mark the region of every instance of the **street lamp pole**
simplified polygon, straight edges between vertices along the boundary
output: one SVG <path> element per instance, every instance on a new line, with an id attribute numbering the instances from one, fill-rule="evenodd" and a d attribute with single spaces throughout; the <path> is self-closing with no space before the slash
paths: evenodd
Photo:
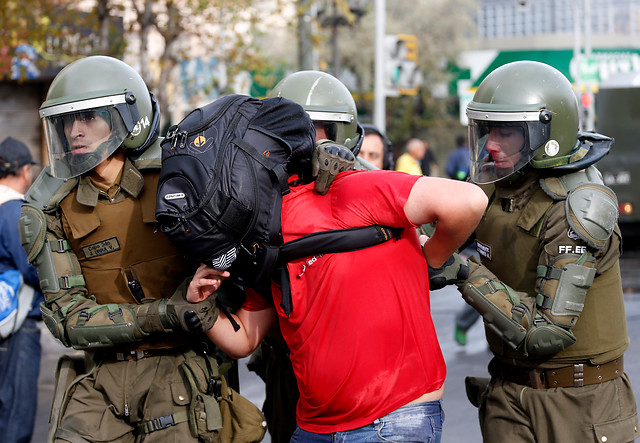
<path id="1" fill-rule="evenodd" d="M 386 133 L 386 99 L 384 87 L 385 79 L 385 60 L 384 43 L 386 31 L 386 7 L 385 0 L 375 0 L 374 8 L 375 20 L 374 33 L 375 31 L 375 47 L 374 78 L 374 122 L 375 126 Z"/>
<path id="2" fill-rule="evenodd" d="M 310 14 L 311 10 L 310 0 L 299 0 L 299 9 L 301 12 L 298 17 L 298 65 L 300 70 L 309 70 L 314 68 L 314 61 L 313 46 L 311 42 L 312 29 L 311 18 Z"/>

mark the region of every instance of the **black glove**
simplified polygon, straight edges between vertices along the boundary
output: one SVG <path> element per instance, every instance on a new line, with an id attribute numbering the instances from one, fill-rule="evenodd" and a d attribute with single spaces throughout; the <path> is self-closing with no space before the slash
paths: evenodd
<path id="1" fill-rule="evenodd" d="M 173 297 L 166 302 L 166 315 L 161 317 L 163 323 L 173 330 L 182 330 L 193 333 L 202 333 L 212 328 L 218 316 L 219 311 L 216 305 L 216 299 L 215 294 L 203 301 L 198 303 L 192 303 L 185 300 L 175 299 L 178 297 Z"/>
<path id="2" fill-rule="evenodd" d="M 429 285 L 430 290 L 436 290 L 441 289 L 448 285 L 454 284 L 458 282 L 465 281 L 469 275 L 469 267 L 466 260 L 464 260 L 458 253 L 453 253 L 452 257 L 449 257 L 443 266 L 438 268 L 433 268 L 428 265 Z"/>

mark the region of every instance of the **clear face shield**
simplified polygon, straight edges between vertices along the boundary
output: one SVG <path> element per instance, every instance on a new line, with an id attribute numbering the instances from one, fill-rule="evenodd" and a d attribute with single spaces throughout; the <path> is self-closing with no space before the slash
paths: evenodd
<path id="1" fill-rule="evenodd" d="M 467 110 L 470 150 L 470 176 L 473 183 L 484 184 L 495 182 L 510 176 L 524 167 L 533 158 L 538 147 L 548 140 L 550 135 L 550 126 L 547 121 L 541 123 L 541 112 L 524 112 L 504 113 Z"/>
<path id="2" fill-rule="evenodd" d="M 348 145 L 351 140 L 345 133 L 345 125 L 348 125 L 352 123 L 354 119 L 353 115 L 346 113 L 307 110 L 308 115 L 313 122 L 316 129 L 317 136 L 316 139 L 327 139 L 336 142 L 336 143 Z"/>
<path id="3" fill-rule="evenodd" d="M 110 156 L 120 146 L 131 131 L 133 124 L 124 120 L 123 115 L 131 115 L 127 112 L 121 112 L 123 107 L 127 107 L 125 95 L 114 96 L 92 99 L 53 106 L 39 110 L 42 118 L 51 171 L 54 176 L 60 178 L 70 178 L 78 176 L 94 168 Z"/>

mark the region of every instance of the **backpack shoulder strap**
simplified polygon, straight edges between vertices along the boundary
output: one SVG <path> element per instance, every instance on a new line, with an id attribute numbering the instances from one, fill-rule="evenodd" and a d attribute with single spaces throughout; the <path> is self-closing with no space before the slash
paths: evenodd
<path id="1" fill-rule="evenodd" d="M 278 181 L 281 195 L 285 195 L 290 192 L 288 181 L 288 176 L 285 165 L 270 161 L 264 156 L 259 154 L 253 146 L 240 137 L 236 137 L 232 142 L 253 159 L 275 175 Z"/>
<path id="2" fill-rule="evenodd" d="M 348 252 L 366 248 L 383 243 L 393 238 L 399 238 L 404 228 L 390 227 L 378 225 L 317 232 L 309 234 L 294 240 L 287 242 L 280 246 L 275 276 L 280 279 L 282 298 L 281 306 L 287 316 L 292 312 L 292 303 L 289 280 L 286 263 L 293 260 L 315 254 Z"/>
<path id="3" fill-rule="evenodd" d="M 370 226 L 324 231 L 312 233 L 291 241 L 287 242 L 280 246 L 278 262 L 283 263 L 314 254 L 325 253 L 347 252 L 365 248 L 385 242 L 393 238 L 399 238 L 403 228 L 394 228 L 381 225 L 372 225 Z"/>

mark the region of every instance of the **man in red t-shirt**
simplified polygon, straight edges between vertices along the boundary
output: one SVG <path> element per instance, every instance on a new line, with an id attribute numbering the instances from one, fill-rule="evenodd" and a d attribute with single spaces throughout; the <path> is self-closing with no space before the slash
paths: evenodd
<path id="1" fill-rule="evenodd" d="M 394 440 L 438 441 L 441 430 L 442 417 L 440 404 L 446 370 L 430 313 L 427 261 L 432 268 L 440 267 L 474 230 L 487 204 L 486 196 L 477 186 L 468 183 L 389 171 L 351 172 L 338 174 L 325 196 L 314 193 L 314 183 L 293 187 L 283 200 L 282 225 L 284 240 L 288 241 L 313 232 L 378 224 L 406 228 L 399 239 L 351 252 L 317 255 L 288 263 L 293 309 L 288 317 L 281 309 L 279 288 L 274 285 L 273 304 L 263 302 L 250 291 L 247 302 L 234 316 L 242 328 L 236 333 L 223 313 L 207 335 L 224 351 L 235 359 L 247 356 L 257 347 L 277 316 L 282 333 L 288 345 L 300 392 L 297 414 L 298 427 L 291 441 L 328 438 L 327 434 L 342 432 L 363 434 L 381 432 Z M 197 270 L 186 297 L 193 302 L 202 300 L 216 290 L 229 273 L 202 266 Z M 421 249 L 414 226 L 436 222 L 438 227 Z"/>

